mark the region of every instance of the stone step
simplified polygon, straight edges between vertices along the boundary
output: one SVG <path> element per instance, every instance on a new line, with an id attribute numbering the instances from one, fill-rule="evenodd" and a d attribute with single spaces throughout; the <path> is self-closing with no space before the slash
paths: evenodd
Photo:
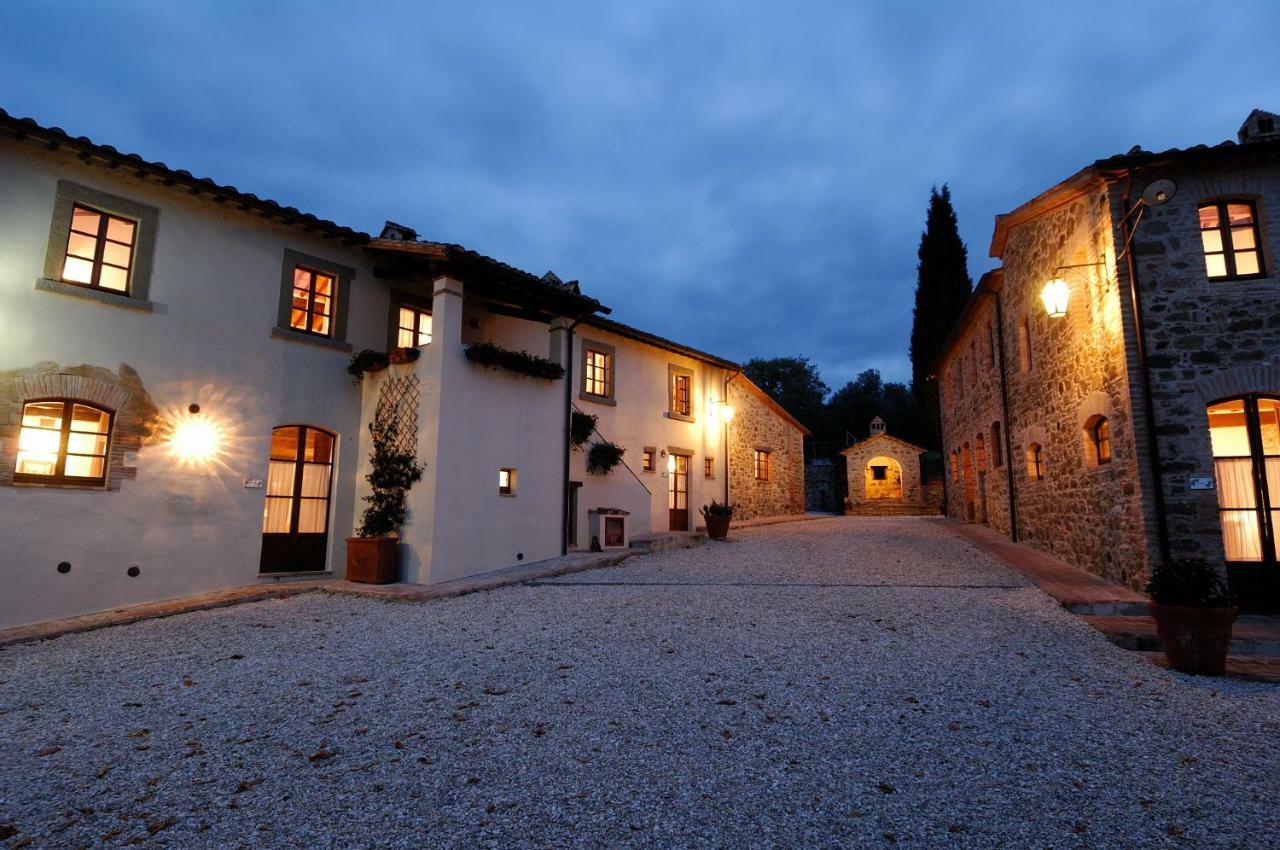
<path id="1" fill-rule="evenodd" d="M 700 546 L 708 541 L 706 534 L 697 532 L 665 532 L 632 537 L 629 544 L 630 548 L 651 552 L 663 551 Z"/>
<path id="2" fill-rule="evenodd" d="M 1280 658 L 1280 617 L 1246 615 L 1234 623 L 1229 653 L 1234 656 Z M 1159 652 L 1162 648 L 1153 617 L 1148 616 L 1087 616 L 1081 617 L 1117 645 L 1126 649 L 1149 652 Z"/>
<path id="3" fill-rule="evenodd" d="M 846 507 L 844 514 L 850 516 L 911 516 L 940 515 L 939 507 L 922 502 L 863 502 Z"/>

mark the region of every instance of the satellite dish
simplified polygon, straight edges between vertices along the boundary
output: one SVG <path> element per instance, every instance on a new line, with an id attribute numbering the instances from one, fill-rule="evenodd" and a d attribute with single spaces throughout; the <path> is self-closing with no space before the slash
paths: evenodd
<path id="1" fill-rule="evenodd" d="M 1159 179 L 1149 184 L 1142 193 L 1143 200 L 1150 206 L 1157 206 L 1163 204 L 1172 199 L 1177 189 L 1176 183 L 1169 179 Z"/>

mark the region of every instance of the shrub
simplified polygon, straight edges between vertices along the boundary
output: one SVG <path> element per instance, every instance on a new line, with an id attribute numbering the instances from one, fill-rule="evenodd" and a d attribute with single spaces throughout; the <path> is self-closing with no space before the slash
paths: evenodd
<path id="1" fill-rule="evenodd" d="M 1232 607 L 1235 603 L 1232 593 L 1214 566 L 1202 558 L 1186 558 L 1155 566 L 1146 590 L 1156 604 L 1175 606 L 1208 607 Z"/>
<path id="2" fill-rule="evenodd" d="M 594 431 L 598 420 L 597 416 L 576 411 L 572 411 L 570 434 L 572 444 L 576 447 L 580 447 L 589 441 Z"/>
<path id="3" fill-rule="evenodd" d="M 594 475 L 606 475 L 622 461 L 625 449 L 607 441 L 603 440 L 593 443 L 588 451 L 587 460 L 587 472 Z"/>
<path id="4" fill-rule="evenodd" d="M 514 351 L 499 347 L 491 343 L 476 343 L 465 348 L 465 356 L 474 363 L 490 368 L 501 368 L 514 372 L 548 380 L 557 380 L 563 377 L 565 372 L 564 367 L 551 360 L 533 355 L 525 351 Z"/>
<path id="5" fill-rule="evenodd" d="M 372 489 L 372 493 L 363 499 L 369 504 L 363 513 L 357 533 L 358 537 L 380 537 L 390 535 L 403 525 L 406 513 L 405 494 L 422 476 L 424 467 L 418 464 L 414 454 L 394 451 L 387 444 L 385 437 L 371 423 L 370 430 L 373 436 L 370 453 L 371 471 L 365 476 Z"/>

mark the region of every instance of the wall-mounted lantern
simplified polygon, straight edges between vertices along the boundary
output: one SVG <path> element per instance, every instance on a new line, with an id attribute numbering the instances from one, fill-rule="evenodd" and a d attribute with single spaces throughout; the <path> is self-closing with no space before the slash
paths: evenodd
<path id="1" fill-rule="evenodd" d="M 710 403 L 712 417 L 726 424 L 732 422 L 736 411 L 732 405 L 713 399 Z"/>
<path id="2" fill-rule="evenodd" d="M 1047 282 L 1041 291 L 1040 296 L 1049 318 L 1060 318 L 1066 314 L 1069 300 L 1070 292 L 1067 282 L 1061 278 L 1056 278 Z"/>
<path id="3" fill-rule="evenodd" d="M 200 415 L 200 406 L 192 403 L 188 409 L 188 415 L 175 423 L 170 442 L 171 450 L 183 462 L 189 464 L 204 464 L 216 458 L 220 450 L 221 436 L 218 428 L 205 417 Z"/>

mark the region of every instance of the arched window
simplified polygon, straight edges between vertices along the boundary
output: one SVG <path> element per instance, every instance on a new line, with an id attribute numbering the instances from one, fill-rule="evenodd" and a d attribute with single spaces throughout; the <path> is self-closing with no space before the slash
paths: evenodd
<path id="1" fill-rule="evenodd" d="M 1260 240 L 1255 204 L 1248 200 L 1207 202 L 1199 207 L 1199 220 L 1208 279 L 1215 280 L 1244 279 L 1264 276 L 1259 251 Z"/>
<path id="2" fill-rule="evenodd" d="M 1207 411 L 1212 452 L 1214 459 L 1220 519 L 1227 562 L 1265 562 L 1274 564 L 1280 555 L 1280 496 L 1276 491 L 1280 475 L 1280 397 L 1265 395 L 1251 395 L 1225 400 L 1209 405 Z"/>
<path id="3" fill-rule="evenodd" d="M 1044 476 L 1043 457 L 1042 446 L 1038 443 L 1032 442 L 1027 449 L 1027 475 L 1030 480 L 1035 481 L 1043 480 Z"/>
<path id="4" fill-rule="evenodd" d="M 1107 417 L 1099 416 L 1095 420 L 1088 431 L 1093 448 L 1094 461 L 1099 465 L 1110 463 L 1112 457 L 1109 427 L 1109 421 Z"/>
<path id="5" fill-rule="evenodd" d="M 1003 466 L 1003 449 L 1001 427 L 1001 423 L 997 421 L 992 423 L 992 466 L 997 468 Z"/>
<path id="6" fill-rule="evenodd" d="M 24 402 L 14 481 L 92 485 L 105 483 L 106 478 L 108 448 L 113 412 L 87 403 L 69 399 L 43 399 Z"/>

